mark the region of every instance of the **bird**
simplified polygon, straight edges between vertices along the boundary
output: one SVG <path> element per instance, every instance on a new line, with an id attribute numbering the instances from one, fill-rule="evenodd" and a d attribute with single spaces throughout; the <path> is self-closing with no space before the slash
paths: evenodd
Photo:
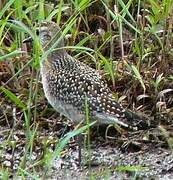
<path id="1" fill-rule="evenodd" d="M 73 57 L 66 51 L 65 46 L 65 42 L 63 34 L 60 27 L 54 22 L 44 21 L 40 23 L 38 30 L 38 34 L 41 46 L 45 57 L 41 60 L 40 65 L 40 69 L 42 81 L 43 89 L 46 97 L 48 101 L 56 111 L 62 114 L 69 119 L 76 123 L 80 122 L 84 120 L 86 116 L 86 102 L 87 102 L 89 113 L 90 111 L 90 120 L 96 120 L 98 124 L 116 124 L 122 127 L 131 129 L 135 129 L 142 126 L 147 123 L 140 116 L 133 112 L 125 108 L 119 103 L 116 100 L 113 96 L 113 94 L 107 84 L 97 70 L 80 61 Z"/>

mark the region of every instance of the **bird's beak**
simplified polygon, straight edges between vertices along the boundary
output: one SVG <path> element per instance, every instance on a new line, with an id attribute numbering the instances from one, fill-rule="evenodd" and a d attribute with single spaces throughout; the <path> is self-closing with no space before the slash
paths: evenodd
<path id="1" fill-rule="evenodd" d="M 31 36 L 23 40 L 23 43 L 26 43 L 34 41 L 33 40 Z M 15 21 L 15 19 L 11 17 L 11 18 L 7 21 L 13 25 L 17 24 L 15 23 L 19 21 Z"/>
<path id="2" fill-rule="evenodd" d="M 25 39 L 24 38 L 23 43 L 33 42 L 31 41 L 33 41 L 32 37 L 29 37 Z"/>

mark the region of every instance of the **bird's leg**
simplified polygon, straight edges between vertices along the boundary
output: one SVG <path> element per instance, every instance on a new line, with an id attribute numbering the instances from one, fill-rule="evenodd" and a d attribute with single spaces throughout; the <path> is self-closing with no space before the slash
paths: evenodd
<path id="1" fill-rule="evenodd" d="M 77 140 L 78 146 L 78 164 L 81 169 L 82 159 L 82 138 L 83 140 L 82 135 L 81 133 L 78 137 L 77 135 L 77 138 L 78 142 Z"/>
<path id="2" fill-rule="evenodd" d="M 81 166 L 82 162 L 81 164 L 82 160 L 82 143 L 83 137 L 82 139 L 82 134 L 79 134 L 76 138 L 78 149 L 78 164 L 80 168 Z M 75 128 L 76 131 L 78 129 L 82 126 L 82 122 L 80 122 Z"/>

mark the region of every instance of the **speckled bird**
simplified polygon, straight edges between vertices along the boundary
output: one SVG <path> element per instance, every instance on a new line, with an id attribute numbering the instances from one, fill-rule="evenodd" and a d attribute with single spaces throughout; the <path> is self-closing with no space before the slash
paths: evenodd
<path id="1" fill-rule="evenodd" d="M 41 62 L 41 70 L 42 82 L 45 95 L 49 102 L 53 107 L 57 111 L 75 122 L 80 122 L 85 120 L 85 101 L 86 99 L 89 108 L 90 114 L 90 118 L 93 120 L 97 120 L 98 123 L 103 124 L 117 124 L 127 128 L 136 128 L 143 120 L 139 116 L 132 112 L 123 108 L 121 104 L 117 103 L 112 94 L 108 86 L 103 80 L 101 76 L 96 70 L 81 62 L 76 59 L 67 53 L 64 47 L 64 39 L 60 30 L 56 23 L 52 22 L 41 22 L 39 29 L 39 36 L 41 45 L 45 54 L 47 54 Z"/>

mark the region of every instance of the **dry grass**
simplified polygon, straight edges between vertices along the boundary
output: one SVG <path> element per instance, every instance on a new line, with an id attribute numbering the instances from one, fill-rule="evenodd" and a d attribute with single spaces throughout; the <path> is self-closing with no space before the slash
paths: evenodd
<path id="1" fill-rule="evenodd" d="M 173 35 L 173 14 L 172 10 L 173 4 L 171 0 L 159 1 L 126 1 L 118 0 L 116 5 L 113 1 L 93 1 L 61 0 L 57 2 L 58 6 L 54 3 L 41 0 L 37 2 L 33 0 L 28 2 L 16 0 L 11 0 L 7 1 L 1 1 L 3 5 L 0 4 L 0 94 L 0 121 L 1 127 L 0 131 L 1 151 L 1 175 L 4 179 L 9 176 L 15 171 L 16 176 L 32 176 L 26 172 L 36 167 L 45 167 L 52 157 L 52 152 L 49 146 L 55 147 L 65 135 L 68 132 L 73 129 L 71 123 L 60 119 L 58 114 L 48 104 L 43 93 L 39 75 L 40 45 L 36 40 L 32 47 L 26 44 L 22 44 L 22 40 L 29 34 L 34 36 L 35 24 L 44 19 L 55 21 L 63 28 L 67 38 L 67 46 L 75 46 L 68 51 L 79 60 L 88 64 L 102 73 L 103 77 L 108 83 L 118 101 L 128 108 L 142 113 L 158 122 L 156 128 L 160 125 L 162 134 L 168 138 L 168 143 L 172 148 L 171 136 L 173 109 Z M 22 147 L 26 150 L 18 153 L 19 165 L 14 169 L 14 153 L 20 151 L 17 147 Z M 10 155 L 10 165 L 3 163 L 8 151 Z M 73 137 L 88 127 L 86 127 L 80 131 L 76 132 L 65 137 Z M 13 25 L 8 20 L 12 18 L 20 23 Z M 38 153 L 35 159 L 32 157 L 34 150 Z M 68 141 L 62 145 L 62 150 Z M 27 27 L 23 26 L 20 22 L 23 22 Z M 36 179 L 36 174 L 31 177 Z M 62 151 L 57 154 L 61 155 Z"/>

